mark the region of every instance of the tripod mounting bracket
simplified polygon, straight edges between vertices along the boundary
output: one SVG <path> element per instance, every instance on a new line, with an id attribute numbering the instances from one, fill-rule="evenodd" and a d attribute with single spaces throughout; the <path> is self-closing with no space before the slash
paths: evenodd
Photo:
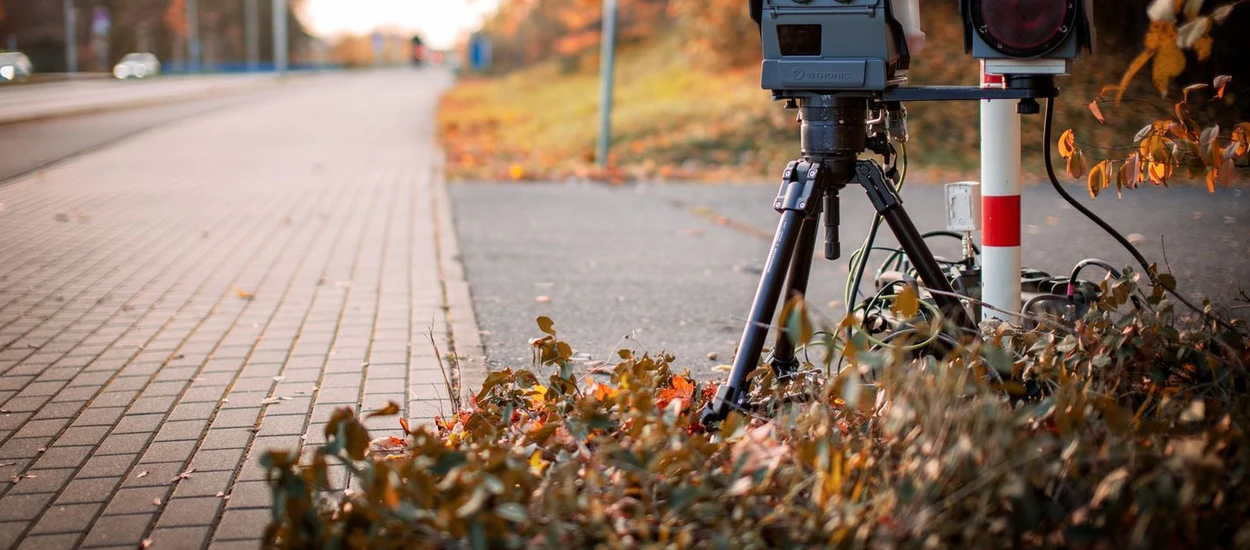
<path id="1" fill-rule="evenodd" d="M 857 163 L 855 178 L 856 182 L 864 188 L 875 209 L 879 212 L 884 212 L 900 206 L 902 202 L 894 186 L 890 184 L 881 166 L 873 160 L 862 160 Z"/>
<path id="2" fill-rule="evenodd" d="M 779 212 L 790 210 L 803 213 L 805 218 L 813 218 L 819 215 L 818 203 L 812 198 L 819 197 L 819 179 L 822 175 L 823 165 L 819 162 L 791 161 L 783 173 L 781 186 L 774 201 L 774 209 Z"/>

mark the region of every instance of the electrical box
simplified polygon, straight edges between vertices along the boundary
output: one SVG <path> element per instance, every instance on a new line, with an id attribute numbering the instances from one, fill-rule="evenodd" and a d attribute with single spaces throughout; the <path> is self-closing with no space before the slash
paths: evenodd
<path id="1" fill-rule="evenodd" d="M 946 201 L 947 229 L 951 231 L 964 232 L 972 232 L 981 229 L 982 210 L 981 192 L 979 182 L 966 181 L 946 184 L 945 189 Z"/>

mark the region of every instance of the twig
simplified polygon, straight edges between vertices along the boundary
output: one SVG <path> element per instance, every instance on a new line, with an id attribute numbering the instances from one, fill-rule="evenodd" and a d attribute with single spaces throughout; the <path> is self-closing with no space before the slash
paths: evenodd
<path id="1" fill-rule="evenodd" d="M 458 414 L 462 407 L 460 401 L 460 397 L 452 383 L 442 359 L 442 356 L 433 335 L 433 324 L 427 330 L 427 336 L 435 352 L 435 356 L 437 360 L 452 404 L 453 410 L 453 414 Z"/>

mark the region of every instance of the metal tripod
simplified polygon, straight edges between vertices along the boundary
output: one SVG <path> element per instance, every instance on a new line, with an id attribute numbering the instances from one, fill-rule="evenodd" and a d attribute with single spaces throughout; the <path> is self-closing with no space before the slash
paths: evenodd
<path id="1" fill-rule="evenodd" d="M 782 184 L 773 206 L 781 215 L 741 339 L 729 378 L 702 412 L 702 421 L 706 423 L 722 421 L 730 410 L 744 406 L 747 393 L 746 379 L 757 366 L 774 314 L 783 294 L 788 298 L 806 294 L 821 212 L 825 213 L 825 258 L 832 260 L 841 257 L 838 229 L 840 217 L 839 193 L 848 183 L 856 183 L 863 187 L 876 210 L 887 223 L 925 285 L 937 291 L 932 298 L 946 319 L 962 328 L 975 329 L 972 318 L 957 298 L 946 276 L 903 207 L 894 185 L 877 162 L 857 158 L 868 146 L 867 124 L 868 98 L 818 95 L 797 100 L 801 119 L 802 159 L 790 162 L 783 174 Z M 778 331 L 771 367 L 782 377 L 797 370 L 796 345 L 784 331 Z"/>

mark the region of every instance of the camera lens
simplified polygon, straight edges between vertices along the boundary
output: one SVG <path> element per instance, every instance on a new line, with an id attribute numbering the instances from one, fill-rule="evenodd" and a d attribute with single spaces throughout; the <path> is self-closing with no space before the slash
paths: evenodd
<path id="1" fill-rule="evenodd" d="M 1075 3 L 1071 0 L 980 0 L 973 2 L 973 17 L 977 32 L 993 47 L 1005 54 L 1017 57 L 1034 57 L 1047 54 L 1061 43 L 1071 31 L 1076 14 Z"/>

